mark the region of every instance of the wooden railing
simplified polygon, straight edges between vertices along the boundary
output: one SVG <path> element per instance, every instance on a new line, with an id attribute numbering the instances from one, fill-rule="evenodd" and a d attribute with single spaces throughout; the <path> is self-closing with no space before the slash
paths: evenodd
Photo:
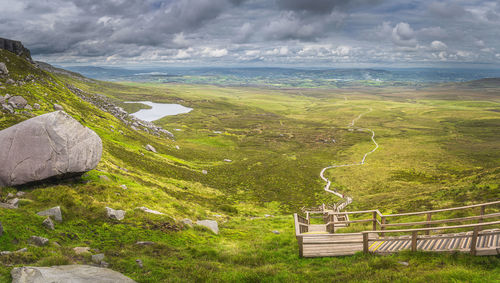
<path id="1" fill-rule="evenodd" d="M 408 226 L 418 226 L 423 225 L 427 228 L 431 228 L 432 225 L 437 224 L 453 223 L 478 220 L 479 223 L 486 219 L 491 218 L 500 217 L 500 213 L 496 212 L 495 213 L 485 214 L 486 208 L 490 206 L 494 206 L 500 204 L 500 201 L 495 201 L 486 203 L 443 209 L 432 210 L 419 212 L 414 212 L 395 214 L 390 214 L 384 215 L 378 210 L 355 211 L 349 212 L 337 212 L 329 213 L 330 217 L 327 226 L 334 227 L 339 224 L 362 223 L 372 223 L 372 230 L 379 230 L 382 237 L 383 236 L 387 227 Z M 436 220 L 432 220 L 432 216 L 438 213 L 457 211 L 460 210 L 472 209 L 475 208 L 479 208 L 479 212 L 478 215 L 456 218 L 452 218 Z M 388 220 L 400 217 L 418 216 L 419 215 L 425 215 L 426 219 L 425 221 L 417 221 L 397 223 L 389 223 Z M 371 218 L 343 221 L 334 221 L 333 215 L 359 215 L 362 214 L 369 214 Z M 431 229 L 424 232 L 428 235 L 433 229 Z"/>
<path id="2" fill-rule="evenodd" d="M 368 253 L 369 251 L 369 242 L 379 240 L 388 241 L 401 240 L 401 238 L 386 238 L 371 240 L 369 238 L 369 234 L 374 233 L 411 233 L 411 251 L 417 251 L 417 240 L 421 239 L 418 235 L 419 232 L 426 232 L 434 230 L 462 229 L 467 228 L 473 228 L 473 233 L 471 237 L 470 251 L 472 255 L 476 255 L 476 245 L 478 236 L 481 229 L 483 226 L 499 225 L 500 221 L 494 221 L 492 222 L 477 223 L 475 224 L 461 225 L 438 227 L 411 229 L 389 230 L 385 230 L 365 231 L 361 232 L 363 236 L 363 252 Z M 448 236 L 443 236 L 438 239 L 455 238 L 466 237 L 470 237 L 469 235 L 452 235 Z"/>

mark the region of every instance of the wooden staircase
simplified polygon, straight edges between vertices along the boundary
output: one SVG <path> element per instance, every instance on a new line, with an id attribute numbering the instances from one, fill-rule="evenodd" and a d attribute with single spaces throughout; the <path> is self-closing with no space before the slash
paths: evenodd
<path id="1" fill-rule="evenodd" d="M 466 252 L 475 255 L 495 255 L 500 254 L 500 201 L 491 202 L 467 206 L 429 211 L 384 215 L 377 210 L 346 212 L 339 212 L 325 209 L 313 211 L 306 211 L 306 217 L 294 213 L 296 235 L 299 245 L 299 256 L 304 257 L 315 257 L 351 255 L 357 252 L 367 252 L 384 254 L 398 252 L 402 250 L 444 252 Z M 360 231 L 352 233 L 341 233 L 337 231 L 350 225 L 353 230 L 357 224 Z M 320 214 L 326 224 L 310 224 L 310 218 L 319 218 L 313 214 Z M 469 223 L 467 224 L 454 225 L 449 226 L 450 223 Z M 406 229 L 391 229 L 394 227 L 410 227 Z M 372 230 L 366 230 L 366 224 L 371 225 Z M 356 216 L 354 220 L 349 220 L 349 215 Z M 452 215 L 469 215 L 456 218 Z M 359 217 L 369 214 L 370 218 Z M 423 215 L 425 221 L 418 221 Z M 433 215 L 440 218 L 432 220 Z M 476 209 L 480 210 L 474 214 Z"/>

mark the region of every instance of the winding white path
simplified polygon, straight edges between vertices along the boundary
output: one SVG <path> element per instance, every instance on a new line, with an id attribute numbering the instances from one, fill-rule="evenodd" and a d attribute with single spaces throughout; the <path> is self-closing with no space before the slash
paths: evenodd
<path id="1" fill-rule="evenodd" d="M 372 133 L 371 139 L 376 146 L 370 151 L 364 154 L 363 158 L 362 158 L 361 162 L 357 163 L 346 164 L 338 165 L 331 165 L 326 167 L 321 170 L 320 177 L 327 183 L 324 188 L 325 191 L 333 194 L 345 200 L 344 202 L 337 207 L 337 211 L 341 211 L 348 205 L 352 202 L 352 198 L 344 195 L 340 193 L 335 190 L 330 190 L 331 182 L 329 179 L 324 176 L 325 171 L 333 168 L 354 166 L 361 165 L 365 164 L 365 161 L 368 155 L 372 153 L 377 150 L 379 146 L 375 139 L 375 133 L 372 129 L 359 128 L 355 127 L 356 121 L 360 119 L 364 115 L 371 112 L 372 108 L 367 111 L 362 113 L 352 120 L 348 127 L 352 129 L 355 129 L 359 131 L 367 131 Z"/>

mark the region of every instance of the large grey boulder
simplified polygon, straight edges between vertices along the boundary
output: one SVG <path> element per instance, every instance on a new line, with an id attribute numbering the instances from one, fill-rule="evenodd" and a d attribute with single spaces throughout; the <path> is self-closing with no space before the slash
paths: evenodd
<path id="1" fill-rule="evenodd" d="M 109 218 L 119 220 L 123 220 L 125 216 L 126 212 L 122 210 L 117 210 L 107 207 L 106 206 L 107 215 Z"/>
<path id="2" fill-rule="evenodd" d="M 198 220 L 196 223 L 197 225 L 206 227 L 212 231 L 216 234 L 220 233 L 219 232 L 218 224 L 216 221 L 212 220 Z"/>
<path id="3" fill-rule="evenodd" d="M 0 174 L 0 187 L 18 185 L 46 179 L 51 177 L 78 174 L 94 169 L 100 160 L 102 153 L 102 141 L 96 133 L 81 124 L 63 111 L 57 111 L 32 118 L 4 130 L 0 131 Z"/>
<path id="4" fill-rule="evenodd" d="M 7 75 L 9 73 L 5 63 L 1 62 L 0 63 L 0 75 Z"/>
<path id="5" fill-rule="evenodd" d="M 12 278 L 12 283 L 44 283 L 48 282 L 55 283 L 64 283 L 68 282 L 75 283 L 93 283 L 97 282 L 104 283 L 114 283 L 118 282 L 123 283 L 133 283 L 135 281 L 118 272 L 108 269 L 85 265 L 62 265 L 64 266 L 40 267 L 30 267 L 32 266 L 14 268 L 11 272 Z"/>

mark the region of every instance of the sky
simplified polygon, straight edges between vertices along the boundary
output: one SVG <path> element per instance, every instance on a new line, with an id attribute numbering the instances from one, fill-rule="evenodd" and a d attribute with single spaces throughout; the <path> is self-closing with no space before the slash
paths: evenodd
<path id="1" fill-rule="evenodd" d="M 158 65 L 187 66 L 312 66 L 345 67 L 382 66 L 390 67 L 447 66 L 481 66 L 500 69 L 500 1 L 472 0 L 245 0 L 0 0 L 0 37 L 20 40 L 30 49 L 35 59 L 61 65 L 93 65 L 108 66 L 115 65 L 154 66 Z"/>

